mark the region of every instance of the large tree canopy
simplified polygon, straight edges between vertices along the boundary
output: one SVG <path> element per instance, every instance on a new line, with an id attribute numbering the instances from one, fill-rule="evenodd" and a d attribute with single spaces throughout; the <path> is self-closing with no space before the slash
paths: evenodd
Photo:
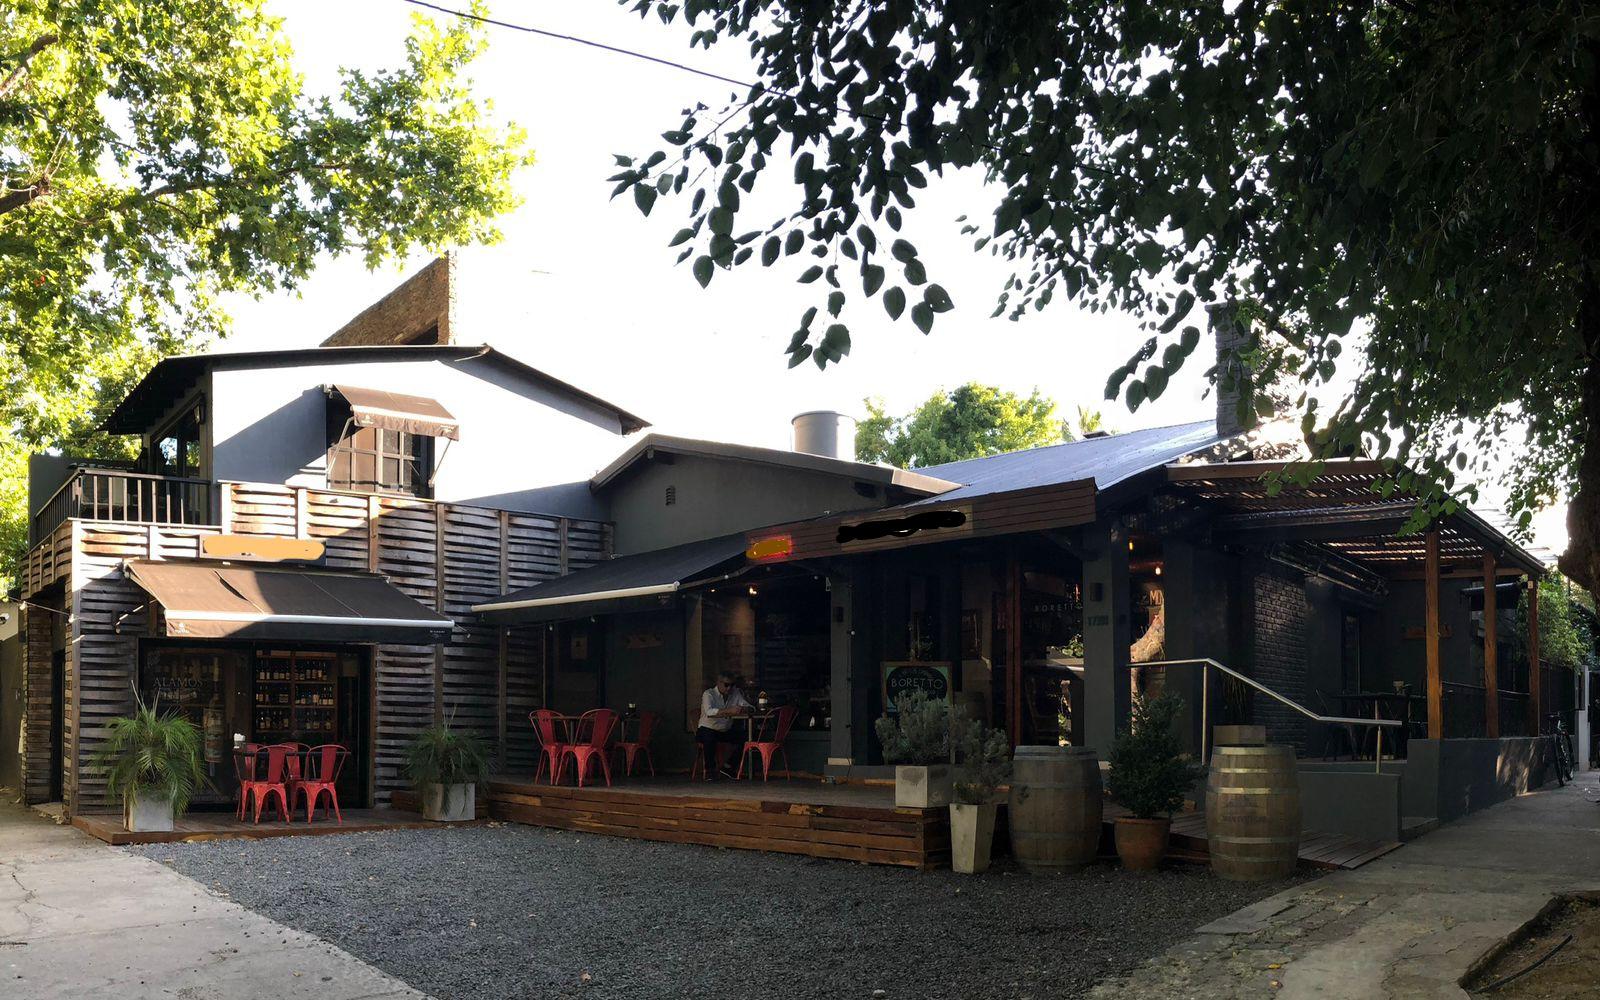
<path id="1" fill-rule="evenodd" d="M 923 467 L 1063 442 L 1071 426 L 1057 416 L 1055 402 L 1035 391 L 1026 397 L 995 387 L 972 382 L 949 391 L 936 393 L 901 419 L 890 416 L 880 401 L 866 399 L 867 418 L 857 426 L 856 455 L 860 461 L 885 462 L 903 468 Z"/>
<path id="2" fill-rule="evenodd" d="M 1015 264 L 995 311 L 1015 316 L 1063 297 L 1091 310 L 1121 309 L 1139 316 L 1147 332 L 1106 386 L 1133 408 L 1160 395 L 1211 326 L 1242 335 L 1210 375 L 1242 389 L 1243 416 L 1264 407 L 1255 387 L 1288 376 L 1313 391 L 1347 365 L 1351 379 L 1333 408 L 1302 392 L 1294 401 L 1318 457 L 1363 452 L 1404 462 L 1391 483 L 1423 493 L 1422 516 L 1451 507 L 1509 449 L 1513 506 L 1525 525 L 1531 510 L 1581 486 L 1573 506 L 1574 551 L 1589 577 L 1600 549 L 1590 535 L 1600 503 L 1600 6 L 1578 0 L 1323 3 L 1292 0 L 1202 0 L 1180 4 L 1095 0 L 820 3 L 809 0 L 622 0 L 637 11 L 691 22 L 691 45 L 735 44 L 754 53 L 760 81 L 721 109 L 690 108 L 659 151 L 623 158 L 615 182 L 647 213 L 662 194 L 685 197 L 689 224 L 672 240 L 702 286 L 720 271 L 802 254 L 800 278 L 821 290 L 788 346 L 793 361 L 837 362 L 849 351 L 849 317 L 869 299 L 926 331 L 952 303 L 900 229 L 930 175 L 965 166 L 982 170 L 996 193 L 992 214 L 965 227 L 975 246 Z M 743 218 L 780 145 L 792 153 L 798 194 L 778 217 Z"/>
<path id="3" fill-rule="evenodd" d="M 337 94 L 304 93 L 278 20 L 264 14 L 262 0 L 17 0 L 0 8 L 0 437 L 0 535 L 6 549 L 0 579 L 18 553 L 25 528 L 25 455 L 47 446 L 103 453 L 118 448 L 94 433 L 103 410 L 154 357 L 227 331 L 218 296 L 231 292 L 263 293 L 296 286 L 324 255 L 357 253 L 371 266 L 407 251 L 493 238 L 492 218 L 512 206 L 511 170 L 530 159 L 518 129 L 489 122 L 464 73 L 482 43 L 464 21 L 442 29 L 417 18 L 399 68 L 375 73 L 344 71 Z"/>

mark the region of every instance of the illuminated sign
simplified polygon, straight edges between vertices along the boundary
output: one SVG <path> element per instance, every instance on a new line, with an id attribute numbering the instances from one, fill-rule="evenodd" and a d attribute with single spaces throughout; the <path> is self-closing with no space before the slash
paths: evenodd
<path id="1" fill-rule="evenodd" d="M 793 538 L 787 534 L 757 540 L 751 543 L 745 553 L 749 560 L 756 562 L 782 560 L 793 554 Z"/>

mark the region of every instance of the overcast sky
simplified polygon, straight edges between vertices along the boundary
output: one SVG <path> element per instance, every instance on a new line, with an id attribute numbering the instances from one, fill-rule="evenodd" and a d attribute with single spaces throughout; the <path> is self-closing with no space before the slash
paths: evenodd
<path id="1" fill-rule="evenodd" d="M 798 267 L 723 271 L 702 291 L 666 244 L 683 222 L 684 205 L 662 198 L 646 220 L 627 197 L 609 201 L 612 154 L 649 152 L 695 101 L 717 107 L 730 96 L 727 84 L 566 42 L 491 28 L 489 49 L 473 67 L 474 91 L 494 103 L 494 114 L 524 127 L 539 161 L 513 180 L 524 204 L 501 222 L 503 242 L 461 251 L 461 340 L 488 343 L 641 415 L 664 432 L 787 448 L 790 417 L 803 410 L 832 407 L 859 415 L 863 396 L 882 397 L 894 412 L 903 411 L 940 389 L 975 379 L 1025 393 L 1036 387 L 1059 402 L 1065 414 L 1081 404 L 1103 409 L 1111 427 L 1122 430 L 1202 419 L 1214 412 L 1204 393 L 1205 350 L 1156 402 L 1133 414 L 1101 398 L 1105 378 L 1140 341 L 1133 318 L 1081 312 L 1063 299 L 1018 323 L 988 318 L 1008 271 L 1003 262 L 972 252 L 954 217 L 987 217 L 996 201 L 976 174 L 953 175 L 923 191 L 906 233 L 957 304 L 925 338 L 906 320 L 891 324 L 876 300 L 846 307 L 854 351 L 842 364 L 821 373 L 810 362 L 789 371 L 783 351 L 804 309 L 820 300 L 815 287 L 795 284 Z M 414 8 L 398 0 L 271 0 L 269 7 L 282 18 L 310 92 L 331 91 L 340 65 L 372 69 L 398 65 Z M 312 346 L 428 260 L 420 256 L 392 269 L 369 273 L 358 260 L 330 261 L 295 295 L 232 302 L 236 331 L 224 349 Z M 738 45 L 688 51 L 684 30 L 641 19 L 608 0 L 552 3 L 500 0 L 491 11 L 496 17 L 673 59 L 738 79 L 753 78 L 752 65 Z M 1561 513 L 1539 518 L 1538 542 L 1559 550 L 1566 542 Z M 763 188 L 791 174 L 780 162 Z"/>

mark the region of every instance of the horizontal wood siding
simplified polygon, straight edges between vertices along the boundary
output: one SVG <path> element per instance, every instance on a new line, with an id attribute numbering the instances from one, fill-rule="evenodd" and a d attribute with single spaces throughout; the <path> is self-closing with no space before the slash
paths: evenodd
<path id="1" fill-rule="evenodd" d="M 52 749 L 50 739 L 54 621 L 60 618 L 60 597 L 34 596 L 22 609 L 19 629 L 26 643 L 24 657 L 24 710 L 21 735 L 23 788 L 25 801 L 31 804 L 47 801 L 50 792 L 49 781 Z"/>
<path id="2" fill-rule="evenodd" d="M 74 769 L 102 742 L 107 720 L 131 710 L 138 638 L 148 629 L 145 593 L 122 577 L 123 560 L 196 558 L 201 535 L 221 533 L 317 539 L 324 544 L 329 567 L 382 573 L 400 590 L 457 622 L 451 642 L 441 647 L 386 644 L 375 646 L 375 794 L 381 804 L 406 785 L 402 773 L 404 748 L 419 730 L 445 714 L 486 737 L 506 762 L 532 761 L 527 713 L 544 702 L 541 631 L 525 630 L 514 638 L 472 615 L 470 606 L 605 559 L 610 547 L 608 524 L 411 499 L 252 483 L 224 483 L 219 528 L 175 527 L 73 519 L 28 555 L 29 595 L 61 583 L 74 617 L 68 650 L 67 785 L 72 790 Z M 27 782 L 32 794 L 43 794 L 48 778 L 50 637 L 40 613 L 30 613 L 30 630 Z M 72 809 L 109 808 L 102 779 L 84 773 Z"/>

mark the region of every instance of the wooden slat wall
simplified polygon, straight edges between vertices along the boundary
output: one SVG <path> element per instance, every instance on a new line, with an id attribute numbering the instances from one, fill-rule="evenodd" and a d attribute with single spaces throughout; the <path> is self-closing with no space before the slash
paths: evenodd
<path id="1" fill-rule="evenodd" d="M 36 596 L 22 609 L 19 627 L 26 643 L 24 673 L 24 713 L 22 721 L 23 785 L 25 801 L 31 804 L 47 801 L 49 794 L 50 757 L 51 753 L 50 730 L 52 685 L 51 670 L 55 622 L 60 616 L 60 598 Z"/>
<path id="2" fill-rule="evenodd" d="M 221 528 L 189 528 L 75 520 L 29 554 L 29 587 L 32 592 L 62 580 L 75 618 L 68 656 L 67 737 L 68 788 L 73 788 L 72 767 L 100 744 L 106 720 L 129 711 L 136 672 L 136 637 L 147 630 L 143 592 L 122 578 L 119 565 L 128 558 L 195 558 L 200 535 L 217 533 L 314 538 L 324 543 L 330 567 L 379 571 L 404 592 L 458 622 L 452 641 L 444 647 L 389 645 L 375 646 L 375 785 L 380 804 L 402 786 L 403 749 L 417 731 L 446 713 L 498 744 L 505 759 L 532 760 L 527 713 L 544 702 L 541 632 L 532 629 L 502 642 L 500 630 L 479 622 L 469 608 L 513 588 L 527 586 L 597 562 L 609 552 L 610 528 L 602 523 L 427 501 L 262 484 L 228 483 L 222 485 Z M 38 652 L 30 645 L 29 675 L 40 674 L 44 694 L 28 711 L 36 740 L 49 741 L 49 622 Z M 71 809 L 107 807 L 103 782 L 86 774 Z M 41 763 L 29 760 L 29 787 L 48 783 L 48 748 Z"/>

